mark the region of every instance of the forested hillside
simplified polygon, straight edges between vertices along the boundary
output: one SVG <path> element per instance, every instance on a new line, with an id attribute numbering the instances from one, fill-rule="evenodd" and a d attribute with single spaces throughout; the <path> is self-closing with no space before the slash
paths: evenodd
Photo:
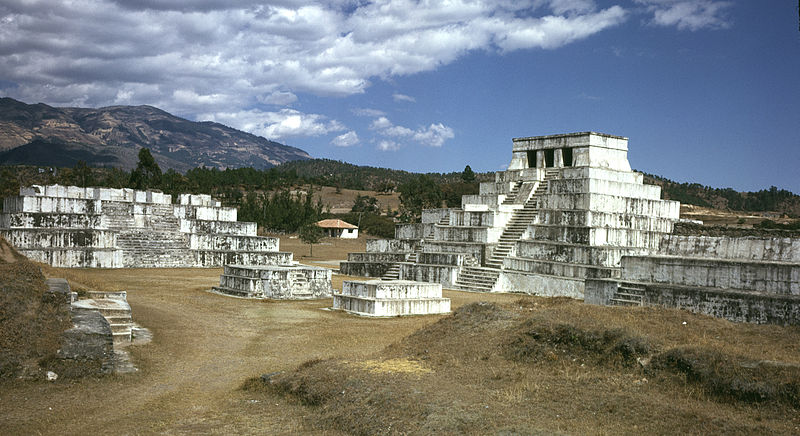
<path id="1" fill-rule="evenodd" d="M 774 186 L 754 192 L 739 192 L 729 188 L 714 188 L 694 183 L 680 183 L 658 176 L 644 173 L 644 183 L 662 186 L 662 195 L 664 199 L 676 200 L 684 204 L 689 204 L 723 210 L 758 212 L 775 212 L 780 215 L 786 215 L 792 217 L 800 217 L 800 196 L 787 190 L 779 189 Z"/>
<path id="2" fill-rule="evenodd" d="M 227 204 L 241 206 L 247 192 L 271 192 L 307 185 L 380 192 L 399 192 L 412 213 L 423 207 L 437 207 L 434 203 L 456 208 L 460 203 L 461 195 L 477 193 L 478 182 L 493 179 L 493 173 L 474 173 L 468 166 L 463 172 L 418 174 L 405 171 L 356 165 L 327 159 L 288 162 L 270 169 L 239 168 L 222 170 L 203 167 L 192 169 L 183 174 L 173 170 L 166 170 L 152 187 L 171 194 L 186 192 L 199 192 L 212 194 Z M 645 174 L 645 183 L 661 185 L 663 197 L 689 204 L 723 210 L 750 212 L 773 212 L 777 215 L 800 217 L 800 196 L 789 191 L 773 187 L 755 192 L 738 192 L 729 188 L 713 188 L 694 183 L 679 183 L 660 176 Z M 133 187 L 130 172 L 114 168 L 91 168 L 80 162 L 71 168 L 24 166 L 0 166 L 0 197 L 16 195 L 20 186 L 34 184 L 53 184 L 112 187 L 116 188 Z"/>

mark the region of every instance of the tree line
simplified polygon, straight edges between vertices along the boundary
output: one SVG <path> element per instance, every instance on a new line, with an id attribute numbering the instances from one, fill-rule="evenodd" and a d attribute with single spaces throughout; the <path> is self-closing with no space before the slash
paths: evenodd
<path id="1" fill-rule="evenodd" d="M 664 198 L 698 206 L 724 210 L 759 212 L 773 211 L 793 217 L 800 217 L 800 196 L 784 189 L 780 189 L 774 186 L 754 192 L 739 192 L 729 188 L 714 188 L 695 183 L 679 183 L 666 178 L 645 173 L 645 183 L 659 185 L 662 189 L 662 194 Z"/>

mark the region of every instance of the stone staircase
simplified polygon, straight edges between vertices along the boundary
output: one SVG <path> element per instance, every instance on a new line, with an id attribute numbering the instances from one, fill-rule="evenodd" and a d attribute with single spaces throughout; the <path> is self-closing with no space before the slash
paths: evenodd
<path id="1" fill-rule="evenodd" d="M 125 291 L 113 292 L 97 292 L 89 291 L 90 299 L 75 301 L 72 305 L 72 310 L 77 311 L 94 311 L 98 312 L 105 317 L 111 327 L 112 335 L 115 344 L 120 344 L 129 343 L 132 339 L 132 329 L 133 325 L 131 313 L 131 309 L 127 302 Z"/>
<path id="2" fill-rule="evenodd" d="M 486 267 L 496 268 L 500 269 L 504 258 L 507 257 L 513 248 L 515 243 L 519 240 L 529 224 L 536 218 L 537 214 L 536 201 L 532 200 L 526 203 L 524 207 L 515 211 L 512 217 L 507 224 L 497 244 L 486 262 Z"/>
<path id="3" fill-rule="evenodd" d="M 512 204 L 516 201 L 520 190 L 524 182 L 522 181 L 518 181 L 514 186 L 511 191 L 501 204 L 506 205 Z"/>
<path id="4" fill-rule="evenodd" d="M 149 267 L 185 267 L 194 265 L 194 258 L 190 250 L 185 235 L 178 231 L 130 229 L 128 230 L 120 231 L 117 241 L 118 248 L 122 250 L 125 258 L 131 260 L 131 265 L 124 266 Z"/>
<path id="5" fill-rule="evenodd" d="M 485 292 L 491 291 L 495 284 L 500 274 L 500 269 L 475 266 L 464 266 L 459 274 L 455 284 L 457 288 L 468 291 Z"/>
<path id="6" fill-rule="evenodd" d="M 610 300 L 610 304 L 614 306 L 643 306 L 643 297 L 645 289 L 644 285 L 620 282 L 618 288 L 618 290 Z"/>
<path id="7" fill-rule="evenodd" d="M 386 280 L 399 280 L 400 270 L 401 266 L 400 263 L 393 263 L 390 267 L 381 277 L 381 279 Z"/>
<path id="8" fill-rule="evenodd" d="M 132 203 L 109 201 L 104 201 L 102 204 L 102 211 L 106 220 L 106 224 L 109 229 L 126 229 L 134 226 L 133 209 Z"/>
<path id="9" fill-rule="evenodd" d="M 549 180 L 559 177 L 559 169 L 548 169 L 542 182 L 538 184 L 535 190 L 525 202 L 523 207 L 515 211 L 500 237 L 498 243 L 486 261 L 484 267 L 466 265 L 459 274 L 455 285 L 463 290 L 487 292 L 492 290 L 502 270 L 503 261 L 509 254 L 518 240 L 520 239 L 530 223 L 536 218 L 538 211 L 538 203 L 540 196 L 547 192 Z M 518 182 L 509 196 L 514 198 L 507 204 L 513 204 L 522 188 L 524 182 Z"/>
<path id="10" fill-rule="evenodd" d="M 534 221 L 538 213 L 538 203 L 540 196 L 547 192 L 549 180 L 556 178 L 559 174 L 558 170 L 546 170 L 545 179 L 538 185 L 533 193 L 521 209 L 517 209 L 507 224 L 499 239 L 498 243 L 486 261 L 486 267 L 502 269 L 503 261 L 509 254 L 518 240 L 520 239 L 530 223 Z"/>

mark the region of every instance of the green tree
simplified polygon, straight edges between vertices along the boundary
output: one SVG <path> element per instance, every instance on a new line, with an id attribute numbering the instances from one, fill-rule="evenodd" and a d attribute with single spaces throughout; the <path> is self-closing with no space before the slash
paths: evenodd
<path id="1" fill-rule="evenodd" d="M 380 213 L 380 209 L 377 198 L 371 196 L 367 196 L 357 195 L 352 208 L 352 212 L 359 212 L 379 214 Z"/>
<path id="2" fill-rule="evenodd" d="M 437 208 L 441 207 L 443 197 L 442 192 L 438 184 L 436 184 L 432 178 L 426 175 L 421 175 L 399 186 L 400 195 L 400 199 L 404 217 L 406 220 L 417 221 L 421 215 L 422 210 L 426 208 Z"/>
<path id="3" fill-rule="evenodd" d="M 143 190 L 160 187 L 162 174 L 161 170 L 150 152 L 148 148 L 141 148 L 138 155 L 139 160 L 136 168 L 131 174 L 129 182 L 132 188 Z"/>
<path id="4" fill-rule="evenodd" d="M 78 160 L 73 170 L 73 175 L 75 182 L 80 186 L 84 188 L 92 184 L 92 170 L 87 166 L 86 162 L 82 160 Z"/>
<path id="5" fill-rule="evenodd" d="M 324 233 L 322 229 L 314 223 L 309 223 L 300 228 L 299 237 L 303 242 L 309 244 L 310 248 L 310 257 L 313 257 L 313 244 L 317 243 L 324 237 Z"/>
<path id="6" fill-rule="evenodd" d="M 12 196 L 19 195 L 20 183 L 16 174 L 8 167 L 4 167 L 0 173 L 0 199 Z M 2 211 L 3 203 L 4 202 L 0 201 L 0 211 Z"/>
<path id="7" fill-rule="evenodd" d="M 476 178 L 475 174 L 469 165 L 466 165 L 465 169 L 464 170 L 461 174 L 461 178 L 463 182 L 467 183 L 471 183 L 475 182 Z"/>

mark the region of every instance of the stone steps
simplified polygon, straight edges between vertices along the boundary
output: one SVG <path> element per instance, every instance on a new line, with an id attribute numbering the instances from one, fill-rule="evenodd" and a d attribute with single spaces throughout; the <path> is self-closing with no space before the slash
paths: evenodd
<path id="1" fill-rule="evenodd" d="M 253 295 L 241 289 L 227 287 L 223 286 L 215 286 L 211 288 L 213 291 L 229 295 L 241 297 L 250 297 Z"/>
<path id="2" fill-rule="evenodd" d="M 512 204 L 516 201 L 520 189 L 524 182 L 522 181 L 517 181 L 511 191 L 505 199 L 501 204 L 505 205 Z"/>
<path id="3" fill-rule="evenodd" d="M 620 283 L 617 291 L 610 300 L 610 304 L 616 306 L 644 306 L 643 299 L 645 287 L 641 285 L 636 285 L 625 283 Z"/>
<path id="4" fill-rule="evenodd" d="M 399 280 L 400 276 L 400 271 L 401 267 L 400 263 L 393 263 L 390 267 L 381 277 L 382 279 L 387 280 Z"/>
<path id="5" fill-rule="evenodd" d="M 481 267 L 465 267 L 459 274 L 455 284 L 458 288 L 471 291 L 489 292 L 494 286 L 500 274 L 500 270 L 498 269 Z"/>

